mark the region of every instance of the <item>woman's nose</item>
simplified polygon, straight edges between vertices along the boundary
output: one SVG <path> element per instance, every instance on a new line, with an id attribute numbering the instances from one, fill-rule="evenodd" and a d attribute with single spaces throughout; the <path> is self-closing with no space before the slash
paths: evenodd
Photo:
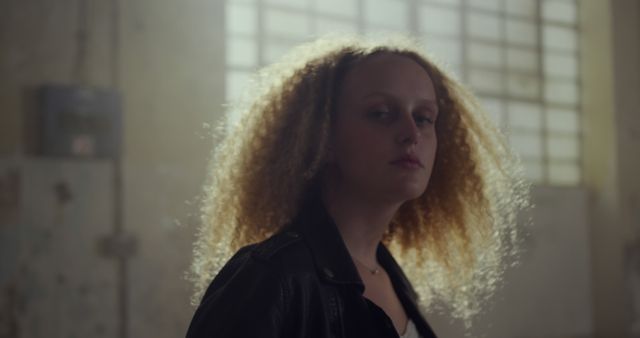
<path id="1" fill-rule="evenodd" d="M 419 138 L 420 134 L 420 130 L 415 121 L 413 117 L 405 117 L 400 121 L 396 137 L 396 141 L 400 144 L 416 144 Z"/>

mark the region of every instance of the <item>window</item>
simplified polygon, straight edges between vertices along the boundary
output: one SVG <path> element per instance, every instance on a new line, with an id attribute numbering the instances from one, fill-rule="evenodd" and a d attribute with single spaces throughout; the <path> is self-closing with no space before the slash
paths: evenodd
<path id="1" fill-rule="evenodd" d="M 445 63 L 456 76 L 475 91 L 495 121 L 506 133 L 512 145 L 520 154 L 530 179 L 539 184 L 564 185 L 578 185 L 581 181 L 580 159 L 581 143 L 580 87 L 577 14 L 577 0 L 226 0 L 226 46 L 227 60 L 226 99 L 234 99 L 246 83 L 249 74 L 261 66 L 275 61 L 291 47 L 325 33 L 350 32 L 369 34 L 398 31 L 412 34 L 423 40 L 430 53 Z"/>

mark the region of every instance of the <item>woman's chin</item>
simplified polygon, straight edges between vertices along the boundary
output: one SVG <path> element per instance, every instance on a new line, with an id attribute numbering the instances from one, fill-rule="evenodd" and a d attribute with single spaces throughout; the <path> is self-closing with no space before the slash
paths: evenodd
<path id="1" fill-rule="evenodd" d="M 404 202 L 415 199 L 421 196 L 424 192 L 426 188 L 426 185 L 407 185 L 409 186 L 396 187 L 389 192 L 387 197 L 392 197 L 392 199 L 398 202 Z"/>

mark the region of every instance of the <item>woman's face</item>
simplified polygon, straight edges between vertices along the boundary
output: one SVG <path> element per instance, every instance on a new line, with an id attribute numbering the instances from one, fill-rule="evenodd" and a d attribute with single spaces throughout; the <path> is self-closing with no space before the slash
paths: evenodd
<path id="1" fill-rule="evenodd" d="M 329 160 L 336 170 L 339 188 L 343 193 L 352 193 L 367 199 L 374 199 L 378 202 L 395 203 L 417 198 L 425 191 L 432 171 L 437 145 L 435 126 L 438 110 L 434 86 L 429 75 L 423 67 L 408 57 L 389 53 L 374 55 L 355 66 L 345 75 L 338 101 L 335 122 L 333 126 Z"/>

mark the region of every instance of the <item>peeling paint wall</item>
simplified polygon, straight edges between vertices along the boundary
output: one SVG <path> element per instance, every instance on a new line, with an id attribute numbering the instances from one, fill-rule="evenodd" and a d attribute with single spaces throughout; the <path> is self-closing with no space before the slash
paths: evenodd
<path id="1" fill-rule="evenodd" d="M 14 168 L 20 178 L 20 205 L 16 205 L 14 195 L 0 193 L 0 220 L 2 224 L 0 303 L 0 337 L 26 337 L 72 337 L 73 331 L 84 337 L 100 337 L 84 328 L 68 332 L 69 321 L 95 316 L 94 321 L 102 320 L 102 337 L 183 337 L 194 310 L 190 303 L 191 285 L 183 279 L 190 262 L 198 196 L 201 191 L 213 142 L 205 125 L 212 125 L 221 116 L 224 93 L 223 1 L 122 0 L 6 0 L 0 2 L 0 158 L 3 164 L 0 185 L 12 184 L 9 168 Z M 80 272 L 58 278 L 53 265 L 84 270 L 85 249 L 96 244 L 96 238 L 57 230 L 69 226 L 96 226 L 92 221 L 101 222 L 100 236 L 113 236 L 112 175 L 101 172 L 112 165 L 86 160 L 43 159 L 33 154 L 36 132 L 34 128 L 35 88 L 44 83 L 75 84 L 117 88 L 123 95 L 124 152 L 122 161 L 124 234 L 137 241 L 136 254 L 126 261 L 126 300 L 123 307 L 111 284 L 122 275 L 114 266 L 107 275 L 87 268 L 88 278 L 104 288 L 100 297 L 89 292 L 85 298 L 65 297 L 65 301 L 38 297 L 59 297 L 78 288 L 86 289 Z M 72 193 L 79 198 L 90 193 L 100 199 L 75 200 L 57 212 L 54 202 L 36 194 L 37 189 L 50 193 L 51 168 L 58 168 L 71 180 L 80 172 L 86 177 L 76 179 Z M 16 255 L 28 246 L 38 247 L 42 243 L 41 260 Z M 100 312 L 89 312 L 84 306 L 102 297 L 109 300 Z M 60 215 L 66 216 L 59 227 L 45 230 Z M 38 316 L 42 319 L 41 325 L 26 325 Z M 84 46 L 77 40 L 80 33 L 84 38 Z M 92 179 L 99 179 L 100 184 L 94 186 Z M 125 320 L 125 333 L 119 332 Z M 123 308 L 129 314 L 122 319 Z M 24 317 L 24 313 L 33 313 L 33 317 Z M 108 258 L 105 264 L 116 264 Z"/>
<path id="2" fill-rule="evenodd" d="M 0 251 L 3 263 L 0 267 L 0 291 L 2 295 L 0 305 L 0 337 L 114 337 L 117 326 L 116 289 L 117 277 L 114 262 L 99 252 L 98 241 L 110 232 L 112 217 L 110 168 L 106 163 L 92 162 L 78 164 L 71 161 L 49 160 L 2 160 L 0 164 L 0 180 L 4 189 L 8 188 L 11 195 L 18 198 L 11 200 L 12 216 L 0 222 Z"/>

